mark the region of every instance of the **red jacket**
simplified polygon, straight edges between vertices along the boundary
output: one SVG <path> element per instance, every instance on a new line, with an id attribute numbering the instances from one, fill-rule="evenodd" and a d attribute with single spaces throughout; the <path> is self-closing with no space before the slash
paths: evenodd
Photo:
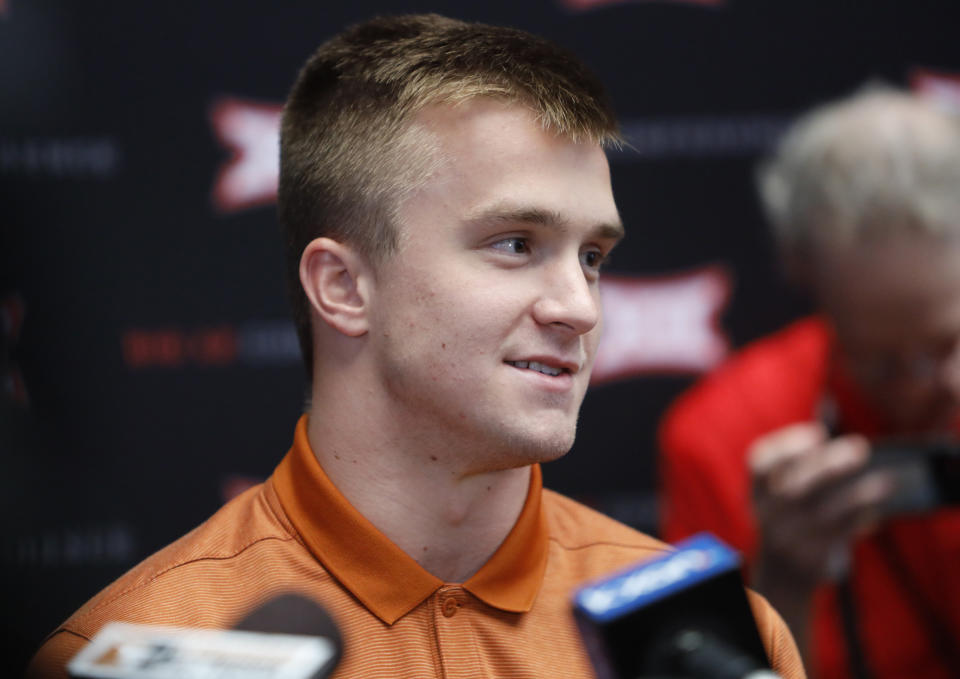
<path id="1" fill-rule="evenodd" d="M 757 534 L 750 506 L 750 481 L 745 458 L 748 446 L 761 435 L 787 425 L 815 419 L 825 395 L 831 395 L 846 429 L 872 436 L 885 434 L 883 423 L 857 393 L 850 380 L 830 366 L 831 334 L 821 318 L 801 319 L 778 333 L 750 344 L 679 398 L 666 414 L 660 430 L 662 492 L 661 535 L 671 542 L 706 529 L 745 553 L 748 563 L 755 551 Z M 866 660 L 875 678 L 960 678 L 960 510 L 950 509 L 926 517 L 892 520 L 877 534 L 856 544 L 851 580 Z M 825 585 L 817 594 L 811 638 L 814 661 L 809 674 L 820 679 L 850 677 L 835 588 Z"/>

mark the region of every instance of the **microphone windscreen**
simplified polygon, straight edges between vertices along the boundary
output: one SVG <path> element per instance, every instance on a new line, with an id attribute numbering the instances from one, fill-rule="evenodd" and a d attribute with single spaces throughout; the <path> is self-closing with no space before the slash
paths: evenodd
<path id="1" fill-rule="evenodd" d="M 313 600 L 298 594 L 288 593 L 276 597 L 255 608 L 233 626 L 234 630 L 267 633 L 324 637 L 334 644 L 334 655 L 319 676 L 326 676 L 339 661 L 342 651 L 342 639 L 338 627 L 326 610 Z"/>
<path id="2" fill-rule="evenodd" d="M 319 636 L 340 639 L 339 631 L 330 615 L 316 602 L 301 595 L 289 593 L 271 599 L 250 611 L 247 615 L 234 625 L 233 629 L 259 632 Z"/>
<path id="3" fill-rule="evenodd" d="M 574 593 L 574 615 L 597 676 L 601 679 L 672 676 L 717 678 L 748 676 L 734 667 L 744 664 L 760 669 L 770 669 L 741 578 L 739 555 L 710 534 L 702 533 L 677 545 L 674 550 L 587 584 Z M 722 663 L 710 660 L 705 672 L 694 668 L 710 656 L 719 657 L 714 650 L 730 661 Z M 695 638 L 705 640 L 688 649 L 684 641 Z"/>

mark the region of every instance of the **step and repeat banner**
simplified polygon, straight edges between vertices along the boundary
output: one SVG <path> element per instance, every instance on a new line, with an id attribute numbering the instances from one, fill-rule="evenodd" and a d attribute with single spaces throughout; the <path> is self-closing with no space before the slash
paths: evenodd
<path id="1" fill-rule="evenodd" d="M 126 568 L 200 522 L 234 494 L 267 476 L 287 449 L 304 399 L 305 380 L 283 289 L 279 232 L 274 209 L 279 108 L 300 65 L 319 43 L 346 25 L 378 13 L 434 11 L 464 19 L 517 26 L 549 37 L 578 53 L 606 81 L 630 147 L 610 154 L 614 187 L 628 236 L 616 252 L 602 287 L 607 327 L 575 447 L 566 458 L 545 467 L 546 483 L 644 530 L 655 532 L 656 422 L 673 397 L 732 350 L 806 312 L 805 302 L 782 281 L 752 187 L 756 160 L 800 112 L 873 80 L 911 87 L 960 105 L 960 54 L 956 3 L 781 0 L 487 0 L 483 2 L 360 0 L 348 3 L 211 0 L 190 3 L 45 0 L 0 0 L 0 496 L 3 502 L 4 635 L 18 646 L 17 663 L 60 620 Z"/>

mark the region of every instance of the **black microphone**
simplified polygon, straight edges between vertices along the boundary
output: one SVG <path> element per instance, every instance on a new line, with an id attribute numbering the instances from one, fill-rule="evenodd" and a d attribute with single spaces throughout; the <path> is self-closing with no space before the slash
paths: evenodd
<path id="1" fill-rule="evenodd" d="M 702 533 L 676 545 L 676 550 L 586 585 L 574 593 L 574 615 L 599 679 L 669 678 L 674 679 L 766 679 L 778 677 L 771 669 L 741 580 L 739 555 L 711 535 Z"/>
<path id="2" fill-rule="evenodd" d="M 342 651 L 341 636 L 332 618 L 314 601 L 296 594 L 285 594 L 271 600 L 253 610 L 230 630 L 202 629 L 109 622 L 67 665 L 70 676 L 81 679 L 212 679 L 216 677 L 242 677 L 246 679 L 323 679 L 329 676 L 339 661 Z"/>

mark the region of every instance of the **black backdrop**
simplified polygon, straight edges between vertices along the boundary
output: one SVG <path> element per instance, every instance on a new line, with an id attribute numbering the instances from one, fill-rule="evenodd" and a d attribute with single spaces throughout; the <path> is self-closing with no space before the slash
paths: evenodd
<path id="1" fill-rule="evenodd" d="M 9 659 L 18 665 L 49 629 L 126 568 L 203 520 L 237 489 L 268 475 L 289 444 L 305 389 L 282 288 L 280 247 L 270 187 L 276 112 L 301 63 L 317 44 L 345 25 L 379 12 L 436 11 L 461 18 L 513 25 L 548 36 L 581 55 L 606 81 L 633 148 L 611 154 L 615 194 L 629 234 L 611 264 L 605 366 L 583 407 L 578 443 L 568 457 L 545 468 L 546 482 L 647 531 L 655 531 L 656 421 L 668 401 L 721 355 L 803 313 L 805 304 L 781 282 L 751 187 L 755 159 L 798 112 L 875 79 L 950 93 L 960 71 L 956 2 L 805 0 L 550 0 L 465 2 L 362 0 L 346 3 L 209 0 L 197 3 L 0 0 L 0 338 L 0 496 L 3 500 L 3 636 L 17 649 Z"/>

